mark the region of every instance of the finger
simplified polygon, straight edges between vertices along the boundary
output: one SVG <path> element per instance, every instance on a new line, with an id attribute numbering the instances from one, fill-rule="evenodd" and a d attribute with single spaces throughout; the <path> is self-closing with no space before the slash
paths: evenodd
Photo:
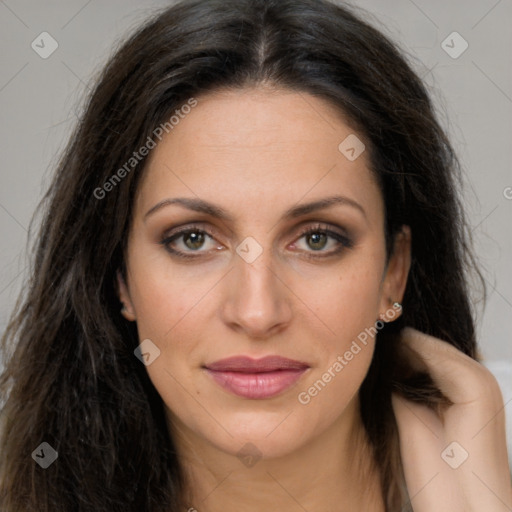
<path id="1" fill-rule="evenodd" d="M 418 354 L 426 365 L 429 373 L 435 383 L 445 396 L 455 404 L 469 404 L 480 400 L 485 397 L 484 402 L 495 410 L 501 406 L 502 402 L 501 392 L 495 378 L 485 367 L 450 344 L 437 338 L 411 328 L 407 327 L 402 330 L 401 339 L 407 346 Z"/>
<path id="2" fill-rule="evenodd" d="M 481 467 L 488 469 L 498 460 L 501 466 L 505 463 L 506 451 L 503 446 L 505 437 L 504 405 L 499 387 L 492 374 L 479 363 L 473 360 L 448 343 L 410 328 L 405 328 L 403 334 L 403 341 L 423 359 L 433 380 L 443 394 L 454 404 L 443 411 L 441 418 L 443 423 L 445 439 L 449 442 L 456 441 L 472 456 L 470 462 L 475 462 Z"/>

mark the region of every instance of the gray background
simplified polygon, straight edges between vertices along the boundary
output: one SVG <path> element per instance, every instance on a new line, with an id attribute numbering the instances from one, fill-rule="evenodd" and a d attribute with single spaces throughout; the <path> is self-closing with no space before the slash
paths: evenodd
<path id="1" fill-rule="evenodd" d="M 512 120 L 511 56 L 512 40 L 512 2 L 508 0 L 457 1 L 395 0 L 388 1 L 365 0 L 352 3 L 371 12 L 369 20 L 399 43 L 427 84 L 437 105 L 442 122 L 450 134 L 466 173 L 465 201 L 477 251 L 490 291 L 485 311 L 479 304 L 479 336 L 482 352 L 490 366 L 512 392 L 512 344 L 510 339 L 512 331 L 512 240 L 510 224 L 512 217 Z M 4 330 L 18 292 L 22 286 L 26 264 L 25 246 L 29 221 L 47 183 L 58 156 L 76 120 L 84 94 L 117 41 L 158 8 L 169 5 L 169 1 L 97 0 L 7 0 L 0 2 L 0 36 L 2 44 L 0 72 L 0 107 L 2 114 L 0 141 L 2 166 L 0 176 L 0 332 Z M 30 45 L 44 30 L 58 42 L 58 49 L 46 59 L 41 58 Z M 457 58 L 447 55 L 441 44 L 455 30 L 468 42 L 469 48 Z M 447 43 L 460 50 L 459 41 Z"/>

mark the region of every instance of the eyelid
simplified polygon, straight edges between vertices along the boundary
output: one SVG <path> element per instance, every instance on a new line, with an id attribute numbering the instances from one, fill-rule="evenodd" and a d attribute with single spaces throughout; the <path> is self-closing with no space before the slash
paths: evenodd
<path id="1" fill-rule="evenodd" d="M 179 239 L 182 235 L 193 232 L 205 233 L 204 234 L 220 244 L 221 242 L 217 241 L 218 234 L 217 230 L 210 226 L 205 226 L 205 223 L 201 222 L 193 222 L 177 226 L 164 232 L 159 243 L 161 245 L 167 250 L 173 254 L 191 259 L 202 255 L 211 253 L 211 249 L 210 251 L 182 251 L 171 249 L 170 244 L 174 240 Z"/>
<path id="2" fill-rule="evenodd" d="M 327 251 L 319 250 L 317 251 L 300 249 L 297 251 L 300 256 L 309 259 L 319 260 L 337 256 L 347 250 L 352 249 L 355 243 L 354 238 L 346 229 L 323 222 L 315 221 L 305 221 L 298 226 L 299 232 L 295 234 L 294 239 L 291 243 L 293 245 L 310 233 L 322 232 L 328 237 L 336 242 L 336 248 Z M 159 243 L 172 255 L 184 261 L 191 261 L 211 256 L 213 252 L 220 250 L 218 246 L 216 248 L 205 251 L 197 250 L 184 251 L 171 248 L 171 243 L 185 234 L 193 232 L 198 232 L 204 234 L 220 244 L 225 245 L 218 241 L 218 230 L 209 224 L 202 222 L 189 222 L 165 231 Z"/>
<path id="3" fill-rule="evenodd" d="M 219 244 L 226 245 L 220 240 L 225 239 L 225 235 L 223 235 L 219 229 L 205 221 L 193 221 L 191 222 L 187 222 L 166 230 L 161 236 L 161 241 L 164 242 L 175 236 L 179 238 L 179 235 L 197 231 L 198 232 L 203 233 L 213 239 Z"/>
<path id="4" fill-rule="evenodd" d="M 307 235 L 313 233 L 322 232 L 332 239 L 334 239 L 341 247 L 338 246 L 336 249 L 328 251 L 302 251 L 313 257 L 324 255 L 323 257 L 337 254 L 343 250 L 353 248 L 355 244 L 355 240 L 353 236 L 344 229 L 324 223 L 318 222 L 302 229 L 296 237 L 293 243 L 294 244 Z"/>
<path id="5" fill-rule="evenodd" d="M 223 236 L 218 230 L 218 229 L 204 221 L 192 221 L 176 226 L 165 231 L 162 235 L 162 240 L 168 239 L 176 235 L 196 230 L 196 231 L 203 232 L 213 238 L 217 237 L 222 238 Z M 293 230 L 293 232 L 299 231 L 294 236 L 298 238 L 311 231 L 318 230 L 330 232 L 350 240 L 352 237 L 347 231 L 346 229 L 331 225 L 325 222 L 308 220 L 303 222 L 298 226 L 296 226 Z M 289 230 L 287 237 L 289 235 L 292 230 Z"/>
<path id="6" fill-rule="evenodd" d="M 301 236 L 305 233 L 316 230 L 330 232 L 334 233 L 340 236 L 344 236 L 350 239 L 350 236 L 347 230 L 343 228 L 326 222 L 318 221 L 306 221 L 302 223 L 298 226 L 299 235 L 297 236 Z"/>
<path id="7" fill-rule="evenodd" d="M 189 222 L 185 222 L 181 224 L 175 226 L 164 231 L 163 237 L 168 237 L 181 232 L 186 231 L 190 231 L 195 229 L 199 231 L 204 231 L 209 233 L 213 233 L 217 234 L 218 232 L 215 227 L 208 223 L 204 221 L 193 221 Z"/>

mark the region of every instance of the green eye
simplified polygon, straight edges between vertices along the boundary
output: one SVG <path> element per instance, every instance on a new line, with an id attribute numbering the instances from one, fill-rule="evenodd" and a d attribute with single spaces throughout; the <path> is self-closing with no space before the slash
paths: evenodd
<path id="1" fill-rule="evenodd" d="M 294 244 L 294 248 L 298 249 L 306 257 L 316 258 L 333 256 L 353 247 L 353 241 L 345 235 L 322 226 L 319 225 L 310 227 L 302 233 Z M 160 243 L 164 246 L 167 251 L 173 255 L 185 259 L 190 259 L 197 258 L 208 255 L 213 250 L 222 248 L 216 242 L 214 236 L 199 227 L 192 226 L 188 226 L 162 239 Z"/>
<path id="2" fill-rule="evenodd" d="M 314 250 L 321 250 L 326 246 L 328 241 L 328 236 L 324 233 L 317 232 L 306 235 L 306 239 L 308 240 L 308 245 Z"/>
<path id="3" fill-rule="evenodd" d="M 294 244 L 296 248 L 303 252 L 305 257 L 329 257 L 341 253 L 344 249 L 348 249 L 352 248 L 354 244 L 352 240 L 346 236 L 342 234 L 322 226 L 318 225 L 309 228 L 303 232 Z"/>
<path id="4" fill-rule="evenodd" d="M 213 236 L 199 227 L 190 226 L 185 229 L 182 229 L 162 239 L 160 243 L 165 247 L 168 252 L 179 257 L 186 258 L 196 258 L 218 247 Z"/>

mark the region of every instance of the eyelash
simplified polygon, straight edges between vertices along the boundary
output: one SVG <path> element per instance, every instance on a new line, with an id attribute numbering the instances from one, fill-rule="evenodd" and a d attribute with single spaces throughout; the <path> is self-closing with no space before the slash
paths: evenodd
<path id="1" fill-rule="evenodd" d="M 313 251 L 303 256 L 310 259 L 324 258 L 339 254 L 345 249 L 349 249 L 353 248 L 354 244 L 352 240 L 346 236 L 320 225 L 315 226 L 311 226 L 301 232 L 296 240 L 299 240 L 304 237 L 311 234 L 323 234 L 335 240 L 340 246 L 334 250 L 328 252 L 322 251 Z M 214 238 L 213 234 L 195 225 L 190 225 L 177 231 L 161 240 L 160 244 L 170 253 L 180 258 L 190 260 L 195 259 L 201 256 L 200 251 L 196 251 L 200 254 L 191 254 L 173 249 L 170 246 L 171 243 L 185 235 L 193 233 L 204 234 L 211 238 Z M 319 254 L 324 252 L 324 255 Z"/>

